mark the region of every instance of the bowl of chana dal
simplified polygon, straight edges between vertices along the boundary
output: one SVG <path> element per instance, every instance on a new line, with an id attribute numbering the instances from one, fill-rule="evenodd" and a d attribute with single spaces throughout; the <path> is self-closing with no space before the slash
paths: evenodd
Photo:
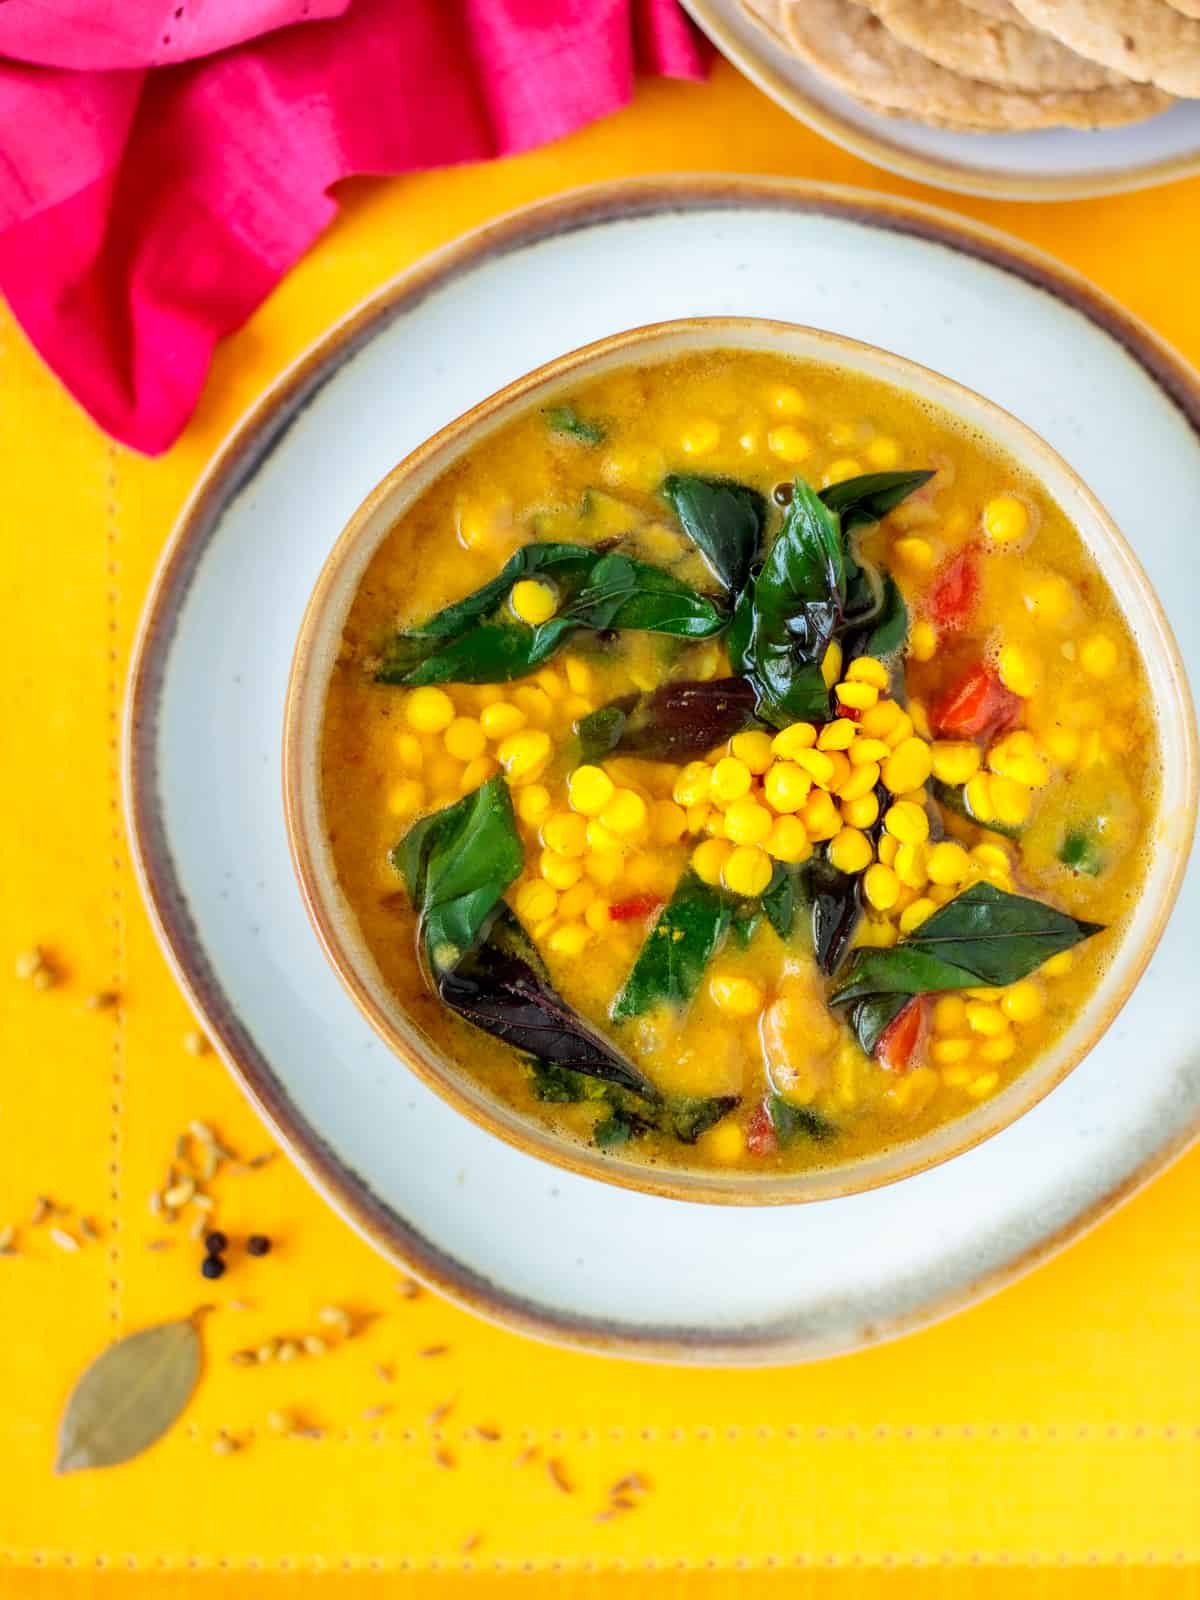
<path id="1" fill-rule="evenodd" d="M 402 462 L 356 511 L 320 575 L 297 645 L 285 719 L 285 783 L 289 833 L 302 890 L 324 949 L 358 1006 L 403 1062 L 471 1119 L 528 1152 L 599 1179 L 685 1199 L 766 1204 L 837 1196 L 899 1179 L 967 1149 L 1031 1108 L 1095 1045 L 1128 997 L 1161 934 L 1180 883 L 1195 823 L 1196 763 L 1192 705 L 1169 625 L 1129 545 L 1088 489 L 1050 447 L 996 405 L 911 361 L 828 333 L 755 319 L 704 318 L 625 332 L 538 369 L 444 429 Z"/>

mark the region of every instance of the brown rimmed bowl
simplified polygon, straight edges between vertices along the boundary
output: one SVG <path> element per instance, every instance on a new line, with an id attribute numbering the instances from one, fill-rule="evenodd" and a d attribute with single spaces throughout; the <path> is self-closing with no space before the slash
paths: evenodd
<path id="1" fill-rule="evenodd" d="M 1081 479 L 1039 436 L 1009 413 L 952 380 L 897 355 L 821 330 L 753 318 L 701 317 L 618 333 L 546 364 L 477 405 L 413 451 L 364 499 L 333 547 L 307 607 L 294 655 L 285 708 L 284 783 L 288 837 L 305 904 L 327 957 L 361 1013 L 401 1061 L 458 1110 L 521 1150 L 576 1172 L 649 1193 L 711 1203 L 758 1205 L 829 1199 L 875 1188 L 936 1166 L 1007 1127 L 1054 1088 L 1098 1042 L 1130 995 L 1160 938 L 1182 881 L 1197 814 L 1197 764 L 1194 714 L 1180 656 L 1164 612 L 1129 544 Z M 392 526 L 432 483 L 481 441 L 523 412 L 549 404 L 585 380 L 621 368 L 715 348 L 773 352 L 886 382 L 942 409 L 1004 450 L 1036 477 L 1072 523 L 1113 591 L 1145 662 L 1160 735 L 1162 802 L 1153 826 L 1144 888 L 1088 1006 L 1046 1052 L 993 1099 L 917 1138 L 842 1164 L 784 1176 L 674 1168 L 612 1156 L 558 1135 L 500 1101 L 431 1044 L 381 977 L 336 878 L 326 833 L 320 783 L 320 743 L 327 689 L 348 612 L 369 563 Z"/>

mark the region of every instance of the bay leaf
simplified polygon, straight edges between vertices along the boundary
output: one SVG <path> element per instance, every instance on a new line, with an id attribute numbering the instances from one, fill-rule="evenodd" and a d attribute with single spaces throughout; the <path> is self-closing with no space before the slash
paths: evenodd
<path id="1" fill-rule="evenodd" d="M 69 1397 L 60 1426 L 56 1472 L 63 1473 L 116 1465 L 140 1455 L 166 1433 L 185 1407 L 196 1385 L 201 1366 L 201 1344 L 195 1318 L 145 1328 L 109 1347 L 83 1372 Z"/>

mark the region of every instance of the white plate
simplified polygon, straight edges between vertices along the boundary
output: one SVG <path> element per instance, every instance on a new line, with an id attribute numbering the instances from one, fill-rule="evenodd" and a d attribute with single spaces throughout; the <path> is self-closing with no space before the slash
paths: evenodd
<path id="1" fill-rule="evenodd" d="M 1063 129 L 1005 134 L 963 134 L 873 112 L 802 63 L 764 26 L 747 14 L 737 0 L 683 0 L 683 4 L 727 58 L 784 108 L 828 138 L 874 164 L 919 181 L 960 192 L 1004 198 L 1058 200 L 1116 193 L 1177 179 L 1200 172 L 1200 101 L 1178 102 L 1162 115 L 1128 127 L 1089 131 Z"/>
<path id="2" fill-rule="evenodd" d="M 1086 1225 L 1177 1152 L 1200 1126 L 1200 1065 L 1188 1006 L 1200 920 L 1200 876 L 1192 865 L 1171 925 L 1142 983 L 1100 1046 L 1043 1102 L 987 1144 L 886 1190 L 802 1207 L 767 1210 L 699 1206 L 637 1195 L 543 1166 L 464 1120 L 390 1057 L 323 960 L 293 877 L 282 818 L 278 748 L 288 666 L 303 607 L 331 543 L 362 496 L 415 444 L 480 398 L 550 357 L 627 326 L 701 313 L 753 314 L 827 327 L 922 361 L 982 392 L 1032 425 L 1078 469 L 1128 534 L 1164 600 L 1189 665 L 1200 661 L 1200 566 L 1174 542 L 1200 506 L 1200 381 L 1178 358 L 1085 284 L 1023 246 L 934 210 L 856 192 L 753 179 L 670 179 L 587 190 L 514 215 L 431 260 L 330 333 L 257 407 L 230 441 L 186 509 L 147 606 L 130 695 L 128 801 L 143 883 L 167 949 L 222 1053 L 316 1184 L 368 1238 L 456 1298 L 516 1328 L 589 1348 L 689 1361 L 763 1362 L 827 1355 L 912 1328 L 1005 1282 Z"/>

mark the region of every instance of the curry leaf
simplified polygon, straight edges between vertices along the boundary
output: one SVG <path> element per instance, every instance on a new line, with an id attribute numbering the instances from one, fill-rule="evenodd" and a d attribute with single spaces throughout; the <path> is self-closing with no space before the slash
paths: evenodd
<path id="1" fill-rule="evenodd" d="M 725 621 L 711 600 L 699 594 L 664 571 L 620 553 L 614 552 L 599 557 L 578 594 L 563 610 L 562 617 L 596 630 L 621 629 L 658 632 L 679 637 L 703 639 L 721 630 Z"/>
<path id="2" fill-rule="evenodd" d="M 843 536 L 847 536 L 857 528 L 877 522 L 893 510 L 915 490 L 921 487 L 935 475 L 932 470 L 885 472 L 861 475 L 823 489 L 820 494 L 821 502 L 839 517 Z"/>
<path id="3" fill-rule="evenodd" d="M 163 1436 L 181 1413 L 195 1388 L 201 1365 L 200 1339 L 195 1318 L 153 1326 L 133 1334 L 108 1347 L 83 1373 L 70 1394 L 60 1427 L 56 1471 L 64 1473 L 119 1464 L 139 1455 Z"/>
<path id="4" fill-rule="evenodd" d="M 660 1096 L 652 1083 L 605 1036 L 576 1013 L 555 990 L 539 956 L 516 918 L 505 907 L 499 912 L 485 942 L 462 959 L 453 969 L 439 974 L 438 987 L 443 1002 L 464 1019 L 536 1060 L 543 1070 L 572 1073 L 614 1084 L 654 1103 Z M 554 1080 L 561 1092 L 565 1082 L 560 1076 Z M 562 1092 L 541 1098 L 569 1098 Z"/>
<path id="5" fill-rule="evenodd" d="M 626 983 L 614 1001 L 611 1014 L 615 1021 L 627 1020 L 661 1003 L 680 1005 L 689 1000 L 699 986 L 706 964 L 722 943 L 728 931 L 732 913 L 730 903 L 720 889 L 703 883 L 692 871 L 682 876 L 673 896 L 646 939 Z"/>
<path id="6" fill-rule="evenodd" d="M 670 501 L 685 533 L 696 544 L 714 574 L 729 592 L 736 594 L 744 587 L 760 547 L 766 523 L 767 508 L 765 499 L 756 490 L 726 478 L 674 474 L 663 481 L 661 493 Z"/>
<path id="7" fill-rule="evenodd" d="M 392 853 L 392 863 L 403 877 L 418 917 L 424 948 L 432 972 L 443 974 L 478 943 L 509 884 L 518 876 L 524 863 L 524 851 L 516 826 L 509 789 L 499 773 L 462 800 L 417 822 Z"/>
<path id="8" fill-rule="evenodd" d="M 584 760 L 595 760 L 614 751 L 654 760 L 684 761 L 701 755 L 751 725 L 755 719 L 756 689 L 746 678 L 732 677 L 706 681 L 681 680 L 667 683 L 650 693 L 613 702 L 584 718 L 578 726 Z"/>
<path id="9" fill-rule="evenodd" d="M 570 405 L 546 408 L 543 414 L 548 428 L 551 432 L 568 435 L 589 446 L 594 446 L 604 442 L 607 432 L 600 424 L 580 417 Z"/>
<path id="10" fill-rule="evenodd" d="M 786 1146 L 801 1137 L 817 1142 L 823 1142 L 835 1136 L 838 1130 L 835 1125 L 808 1107 L 793 1105 L 778 1094 L 770 1094 L 766 1101 L 766 1111 L 780 1145 Z"/>
<path id="11" fill-rule="evenodd" d="M 931 916 L 913 935 L 890 949 L 858 951 L 845 982 L 832 994 L 833 1005 L 884 995 L 913 994 L 978 986 L 1005 986 L 1026 977 L 1054 955 L 1103 930 L 1101 925 L 1080 921 L 1041 902 L 1002 890 L 987 882 L 971 886 Z"/>

